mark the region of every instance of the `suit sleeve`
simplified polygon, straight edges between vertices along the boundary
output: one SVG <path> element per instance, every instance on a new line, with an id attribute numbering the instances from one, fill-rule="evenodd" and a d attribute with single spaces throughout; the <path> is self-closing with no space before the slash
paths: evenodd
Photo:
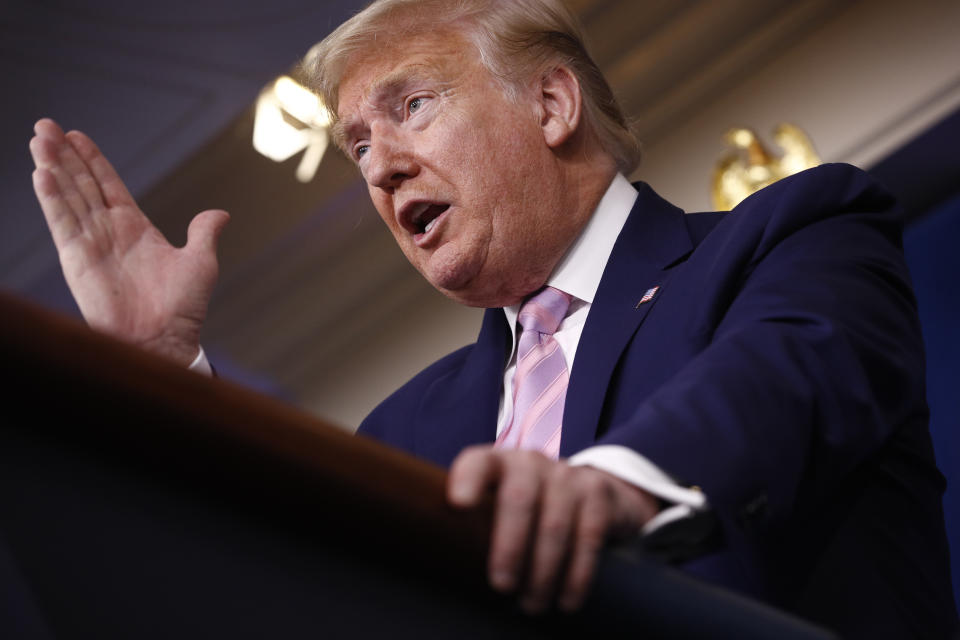
<path id="1" fill-rule="evenodd" d="M 842 206 L 832 208 L 815 202 L 808 212 L 761 199 L 735 221 L 725 240 L 741 252 L 732 260 L 722 247 L 716 251 L 717 269 L 727 269 L 727 290 L 701 309 L 691 324 L 707 345 L 659 389 L 640 405 L 630 420 L 612 427 L 598 443 L 630 446 L 684 482 L 700 485 L 724 520 L 762 506 L 767 524 L 775 526 L 813 507 L 904 426 L 925 419 L 923 349 L 912 291 L 900 248 L 900 228 L 890 198 L 871 192 L 838 199 Z M 765 206 L 775 211 L 766 217 L 755 212 Z M 743 243 L 744 236 L 755 236 L 755 242 Z"/>

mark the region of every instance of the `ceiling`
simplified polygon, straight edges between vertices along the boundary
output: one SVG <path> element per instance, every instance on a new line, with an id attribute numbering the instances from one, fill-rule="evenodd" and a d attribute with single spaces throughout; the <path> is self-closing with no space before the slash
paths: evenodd
<path id="1" fill-rule="evenodd" d="M 0 18 L 0 70 L 5 80 L 7 98 L 0 104 L 0 134 L 6 143 L 1 152 L 4 215 L 0 221 L 0 285 L 33 293 L 42 300 L 61 306 L 56 284 L 49 281 L 57 263 L 31 190 L 29 175 L 32 168 L 27 148 L 33 124 L 40 116 L 52 116 L 68 128 L 79 128 L 89 133 L 110 157 L 135 194 L 142 194 L 202 147 L 249 106 L 264 83 L 293 64 L 312 43 L 353 11 L 359 2 L 310 2 L 303 0 L 244 1 L 168 0 L 162 3 L 125 2 L 121 0 L 86 0 L 79 2 L 48 0 L 7 0 Z"/>

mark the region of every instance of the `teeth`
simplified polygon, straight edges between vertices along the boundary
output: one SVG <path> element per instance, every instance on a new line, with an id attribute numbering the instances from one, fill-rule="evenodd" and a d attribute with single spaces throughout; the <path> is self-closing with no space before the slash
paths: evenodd
<path id="1" fill-rule="evenodd" d="M 434 218 L 429 222 L 427 224 L 424 228 L 424 233 L 428 233 L 434 227 L 436 222 L 438 218 Z"/>

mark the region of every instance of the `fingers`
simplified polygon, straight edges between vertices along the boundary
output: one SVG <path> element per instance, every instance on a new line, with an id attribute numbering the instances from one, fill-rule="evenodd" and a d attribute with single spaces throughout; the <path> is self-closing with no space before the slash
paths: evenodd
<path id="1" fill-rule="evenodd" d="M 101 210 L 104 206 L 99 188 L 89 170 L 71 146 L 59 126 L 51 119 L 42 119 L 35 124 L 36 135 L 30 142 L 29 147 L 37 169 L 33 176 L 34 189 L 56 246 L 60 249 L 82 231 L 92 211 Z"/>
<path id="2" fill-rule="evenodd" d="M 50 171 L 38 168 L 33 174 L 33 181 L 34 189 L 55 244 L 59 250 L 71 239 L 80 232 L 80 226 L 72 207 L 62 195 L 58 183 Z"/>
<path id="3" fill-rule="evenodd" d="M 61 141 L 64 137 L 63 131 L 55 121 L 49 118 L 44 118 L 39 120 L 35 123 L 34 130 L 37 136 L 41 137 L 45 137 L 54 141 Z"/>
<path id="4" fill-rule="evenodd" d="M 452 463 L 447 486 L 448 498 L 453 506 L 464 507 L 470 507 L 477 506 L 481 501 L 486 490 L 494 485 L 498 479 L 500 472 L 500 459 L 490 447 L 467 447 Z"/>
<path id="5" fill-rule="evenodd" d="M 105 203 L 107 207 L 124 206 L 136 206 L 135 202 L 124 183 L 111 164 L 88 135 L 78 131 L 72 131 L 65 136 L 73 150 L 77 154 L 94 178 Z"/>
<path id="6" fill-rule="evenodd" d="M 103 215 L 108 210 L 135 215 L 140 212 L 125 186 L 113 168 L 90 138 L 81 132 L 73 131 L 65 134 L 57 122 L 44 118 L 34 125 L 35 137 L 30 140 L 30 150 L 37 168 L 33 178 L 35 191 L 58 249 L 62 249 L 64 244 L 85 231 L 97 231 L 108 218 Z M 213 240 L 222 227 L 221 223 L 211 225 Z"/>
<path id="7" fill-rule="evenodd" d="M 54 216 L 47 215 L 47 220 L 54 235 L 58 234 L 57 225 L 66 224 L 72 229 L 78 226 L 88 213 L 88 205 L 83 196 L 64 171 L 60 158 L 60 144 L 47 138 L 35 137 L 30 142 L 30 150 L 37 168 L 34 182 L 36 194 L 46 215 L 49 210 Z M 43 188 L 37 189 L 38 182 Z"/>
<path id="8" fill-rule="evenodd" d="M 459 455 L 452 465 L 448 485 L 448 497 L 454 506 L 469 507 L 478 505 L 489 488 L 497 488 L 495 514 L 488 561 L 489 581 L 496 590 L 507 592 L 516 589 L 527 555 L 540 496 L 540 464 L 548 462 L 542 455 L 525 452 L 505 452 L 486 447 L 470 447 Z M 524 457 L 529 464 L 519 464 L 518 456 Z"/>
<path id="9" fill-rule="evenodd" d="M 459 456 L 451 469 L 448 491 L 451 503 L 463 507 L 475 506 L 490 489 L 496 489 L 495 511 L 489 558 L 489 581 L 496 590 L 507 592 L 519 591 L 522 607 L 532 614 L 543 611 L 554 601 L 564 610 L 571 611 L 580 607 L 589 592 L 602 548 L 612 536 L 636 535 L 643 523 L 656 513 L 658 503 L 650 495 L 604 472 L 587 467 L 571 467 L 533 452 L 495 450 L 489 447 L 473 447 Z"/>
<path id="10" fill-rule="evenodd" d="M 595 483 L 587 489 L 588 495 L 582 500 L 570 562 L 562 592 L 557 600 L 560 608 L 567 611 L 574 611 L 581 606 L 588 592 L 594 576 L 600 551 L 610 535 L 613 518 L 613 502 L 605 486 L 599 485 Z"/>
<path id="11" fill-rule="evenodd" d="M 573 546 L 563 588 L 558 598 L 560 608 L 567 611 L 573 611 L 580 608 L 587 596 L 596 572 L 600 552 L 609 541 L 638 535 L 644 524 L 656 515 L 660 508 L 658 500 L 650 494 L 608 473 L 587 467 L 577 469 L 582 472 L 578 477 L 577 489 L 581 498 L 573 538 Z"/>
<path id="12" fill-rule="evenodd" d="M 50 119 L 41 119 L 34 126 L 36 137 L 31 141 L 31 150 L 37 167 L 53 171 L 64 194 L 74 190 L 84 199 L 89 209 L 97 209 L 101 207 L 136 206 L 132 197 L 112 165 L 88 136 L 76 130 L 65 134 L 57 123 Z"/>
<path id="13" fill-rule="evenodd" d="M 59 164 L 59 149 L 66 143 L 62 129 L 52 119 L 42 119 L 36 123 L 34 128 L 36 136 L 30 140 L 29 148 L 37 169 L 33 172 L 33 181 L 34 189 L 55 243 L 59 249 L 80 231 L 78 214 L 85 213 L 86 205 L 80 193 L 75 189 L 64 189 L 56 170 Z"/>
<path id="14" fill-rule="evenodd" d="M 527 580 L 526 593 L 522 602 L 524 609 L 532 613 L 540 612 L 549 606 L 568 563 L 569 551 L 573 543 L 574 526 L 580 507 L 581 499 L 572 486 L 577 471 L 563 464 L 555 464 L 552 469 L 544 490 L 532 563 Z"/>
<path id="15" fill-rule="evenodd" d="M 538 519 L 540 502 L 542 497 L 544 474 L 543 467 L 550 462 L 538 453 L 515 452 L 502 466 L 500 485 L 497 495 L 495 516 L 488 567 L 490 583 L 494 588 L 504 592 L 514 591 L 519 585 L 529 557 L 533 535 Z M 518 459 L 520 455 L 527 459 Z"/>
<path id="16" fill-rule="evenodd" d="M 30 141 L 30 148 L 36 165 L 51 172 L 59 185 L 61 194 L 74 210 L 75 215 L 82 220 L 89 211 L 95 211 L 104 208 L 104 200 L 99 186 L 90 169 L 71 144 L 70 140 L 73 133 L 64 135 L 59 126 L 50 119 L 38 121 L 35 127 L 36 136 Z"/>
<path id="17" fill-rule="evenodd" d="M 65 135 L 65 142 L 59 151 L 65 179 L 71 181 L 72 185 L 82 196 L 89 210 L 94 211 L 102 210 L 107 207 L 101 188 L 86 161 L 79 155 L 72 142 L 77 132 L 71 132 Z"/>

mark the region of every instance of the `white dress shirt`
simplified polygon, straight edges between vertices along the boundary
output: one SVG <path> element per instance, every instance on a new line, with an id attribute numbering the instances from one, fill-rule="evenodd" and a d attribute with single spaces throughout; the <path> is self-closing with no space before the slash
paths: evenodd
<path id="1" fill-rule="evenodd" d="M 189 366 L 188 368 L 192 371 L 206 375 L 213 375 L 213 371 L 202 347 L 200 345 L 198 354 L 194 360 Z"/>
<path id="2" fill-rule="evenodd" d="M 637 192 L 625 177 L 617 173 L 584 229 L 547 280 L 547 284 L 573 296 L 568 312 L 553 335 L 564 355 L 568 369 L 572 370 L 580 337 L 604 271 L 617 238 L 637 198 Z M 611 474 L 674 505 L 662 511 L 644 527 L 643 532 L 647 533 L 667 523 L 690 515 L 693 511 L 706 509 L 706 498 L 702 492 L 677 485 L 669 476 L 639 453 L 622 446 L 600 445 L 585 449 L 565 461 L 572 466 L 588 465 Z M 505 371 L 497 425 L 497 435 L 510 424 L 512 413 L 513 381 L 516 369 L 516 356 L 519 327 L 517 321 L 520 304 L 502 309 L 513 334 L 512 354 Z"/>

